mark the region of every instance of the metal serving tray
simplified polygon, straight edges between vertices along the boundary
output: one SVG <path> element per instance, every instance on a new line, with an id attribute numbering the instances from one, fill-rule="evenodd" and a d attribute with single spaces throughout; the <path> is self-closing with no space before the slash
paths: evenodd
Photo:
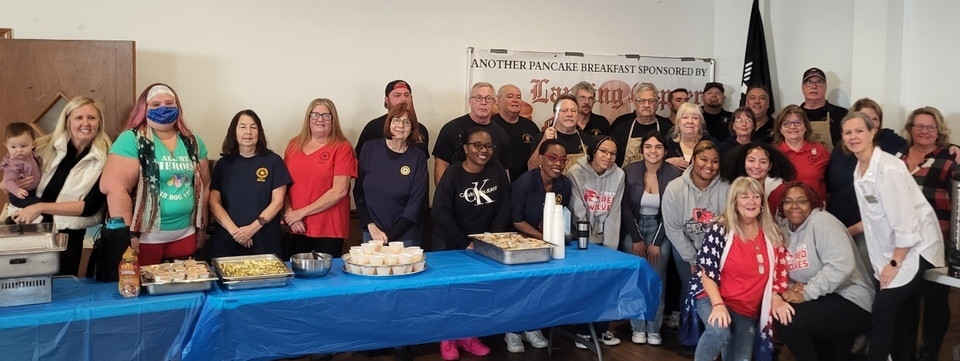
<path id="1" fill-rule="evenodd" d="M 551 254 L 552 246 L 511 250 L 501 248 L 480 239 L 481 234 L 468 235 L 473 241 L 473 250 L 479 254 L 503 264 L 510 265 L 535 263 L 546 262 L 551 259 Z"/>
<path id="2" fill-rule="evenodd" d="M 214 258 L 212 261 L 214 268 L 222 281 L 226 284 L 226 282 L 245 281 L 260 280 L 270 280 L 280 278 L 294 277 L 294 273 L 287 264 L 282 261 L 274 254 L 264 254 L 262 255 L 224 257 Z M 243 276 L 229 277 L 225 275 L 221 268 L 221 264 L 225 264 L 235 262 L 245 261 L 247 260 L 274 260 L 283 265 L 286 269 L 286 273 L 265 275 Z"/>
<path id="3" fill-rule="evenodd" d="M 239 290 L 260 288 L 279 287 L 285 286 L 290 282 L 290 277 L 282 277 L 284 278 L 263 279 L 259 279 L 235 281 L 222 281 L 222 283 L 227 290 Z"/>
<path id="4" fill-rule="evenodd" d="M 59 273 L 59 262 L 60 252 L 66 249 L 68 235 L 56 233 L 51 223 L 18 225 L 0 226 L 0 278 L 11 278 L 53 275 Z"/>
<path id="5" fill-rule="evenodd" d="M 198 279 L 186 280 L 180 280 L 165 282 L 151 282 L 146 279 L 143 272 L 141 270 L 141 284 L 142 288 L 147 294 L 154 295 L 161 295 L 194 292 L 202 292 L 211 289 L 213 282 L 217 280 L 217 276 L 213 274 L 213 270 L 207 266 L 211 273 L 204 277 Z M 197 263 L 207 264 L 205 262 L 199 261 Z"/>

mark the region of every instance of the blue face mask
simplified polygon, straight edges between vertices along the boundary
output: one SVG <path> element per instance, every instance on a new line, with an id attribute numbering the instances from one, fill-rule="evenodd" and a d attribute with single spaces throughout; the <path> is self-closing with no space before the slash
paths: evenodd
<path id="1" fill-rule="evenodd" d="M 152 121 L 159 124 L 163 125 L 172 124 L 178 119 L 179 115 L 179 108 L 170 106 L 163 106 L 153 109 L 149 109 L 147 112 L 147 118 Z"/>

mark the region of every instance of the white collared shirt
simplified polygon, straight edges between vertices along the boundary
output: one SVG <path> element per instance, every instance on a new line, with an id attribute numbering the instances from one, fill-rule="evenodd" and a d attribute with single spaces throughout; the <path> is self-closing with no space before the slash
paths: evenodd
<path id="1" fill-rule="evenodd" d="M 865 173 L 861 176 L 859 171 L 860 162 L 853 171 L 856 195 L 860 210 L 869 257 L 874 269 L 874 277 L 878 279 L 882 268 L 889 264 L 895 248 L 910 248 L 896 276 L 887 288 L 895 288 L 905 285 L 913 279 L 918 270 L 921 256 L 935 267 L 944 266 L 944 254 L 942 234 L 934 210 L 925 198 L 903 162 L 879 148 L 875 148 Z"/>

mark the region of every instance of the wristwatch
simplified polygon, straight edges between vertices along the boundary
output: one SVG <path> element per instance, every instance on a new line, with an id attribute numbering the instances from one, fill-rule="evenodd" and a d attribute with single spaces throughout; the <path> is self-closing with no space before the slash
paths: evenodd
<path id="1" fill-rule="evenodd" d="M 265 225 L 270 222 L 269 221 L 263 217 L 259 217 L 255 220 L 262 226 L 266 226 Z"/>
<path id="2" fill-rule="evenodd" d="M 893 267 L 898 267 L 898 265 L 899 265 L 897 261 L 893 259 L 891 259 L 890 264 Z"/>

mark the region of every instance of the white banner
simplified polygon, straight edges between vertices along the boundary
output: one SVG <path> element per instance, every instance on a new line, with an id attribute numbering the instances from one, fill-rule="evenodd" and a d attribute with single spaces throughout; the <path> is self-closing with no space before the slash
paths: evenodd
<path id="1" fill-rule="evenodd" d="M 620 115 L 632 112 L 631 89 L 636 83 L 647 82 L 655 84 L 660 92 L 660 104 L 657 114 L 669 116 L 667 101 L 670 91 L 677 88 L 686 88 L 691 94 L 690 102 L 700 103 L 700 97 L 704 85 L 714 80 L 714 63 L 711 59 L 594 55 L 479 49 L 469 48 L 468 87 L 477 82 L 484 81 L 493 84 L 495 88 L 511 83 L 521 89 L 525 106 L 521 114 L 530 118 L 539 124 L 552 116 L 551 108 L 556 98 L 581 81 L 588 81 L 597 88 L 595 112 L 604 116 L 611 122 Z"/>

